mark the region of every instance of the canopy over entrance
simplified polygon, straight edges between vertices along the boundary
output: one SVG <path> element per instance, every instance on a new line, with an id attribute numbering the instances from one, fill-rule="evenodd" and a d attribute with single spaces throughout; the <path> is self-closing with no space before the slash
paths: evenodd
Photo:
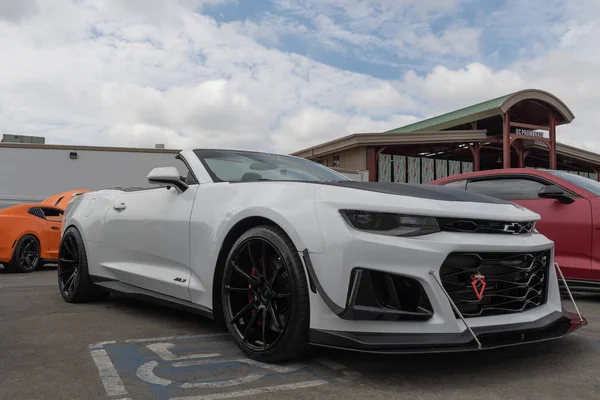
<path id="1" fill-rule="evenodd" d="M 575 117 L 569 108 L 557 97 L 545 91 L 534 89 L 528 89 L 506 95 L 467 107 L 388 131 L 390 133 L 428 131 L 455 129 L 470 129 L 471 123 L 479 121 L 483 122 L 495 116 L 501 116 L 510 110 L 513 114 L 511 121 L 543 126 L 549 126 L 548 110 L 552 110 L 556 118 L 556 125 L 570 123 Z"/>
<path id="2" fill-rule="evenodd" d="M 549 157 L 548 167 L 556 170 L 556 126 L 569 123 L 574 119 L 574 115 L 568 107 L 557 97 L 545 91 L 534 89 L 528 89 L 506 95 L 474 105 L 388 131 L 387 133 L 416 132 L 428 130 L 448 131 L 469 129 L 478 130 L 487 130 L 488 143 L 476 143 L 473 148 L 474 166 L 475 171 L 480 169 L 481 148 L 485 146 L 490 150 L 502 148 L 502 161 L 504 168 L 511 168 L 511 147 L 516 153 L 516 161 L 519 167 L 524 167 L 526 158 L 529 153 L 525 148 L 523 140 L 544 142 L 547 148 Z"/>

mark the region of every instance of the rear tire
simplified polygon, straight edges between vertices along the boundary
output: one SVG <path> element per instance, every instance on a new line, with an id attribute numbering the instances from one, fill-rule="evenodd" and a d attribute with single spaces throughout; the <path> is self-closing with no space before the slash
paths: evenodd
<path id="1" fill-rule="evenodd" d="M 15 246 L 12 259 L 5 267 L 8 272 L 27 273 L 35 271 L 41 265 L 40 252 L 40 244 L 38 239 L 34 236 L 30 234 L 27 234 L 21 237 Z"/>
<path id="2" fill-rule="evenodd" d="M 82 238 L 78 230 L 74 227 L 70 227 L 65 232 L 60 244 L 57 270 L 59 291 L 64 300 L 69 303 L 79 303 L 105 299 L 111 294 L 93 283 L 89 274 L 86 251 Z"/>
<path id="3" fill-rule="evenodd" d="M 301 260 L 293 243 L 283 230 L 277 227 L 266 225 L 252 228 L 239 237 L 232 247 L 224 267 L 222 283 L 222 305 L 224 322 L 238 347 L 252 359 L 265 362 L 277 362 L 295 358 L 304 354 L 307 347 L 310 317 L 309 297 L 306 278 Z"/>

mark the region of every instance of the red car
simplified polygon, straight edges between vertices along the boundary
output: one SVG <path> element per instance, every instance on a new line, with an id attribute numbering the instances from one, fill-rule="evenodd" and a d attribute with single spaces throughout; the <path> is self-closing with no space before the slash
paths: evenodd
<path id="1" fill-rule="evenodd" d="M 481 171 L 462 174 L 436 180 L 428 183 L 445 186 L 482 194 L 514 202 L 539 214 L 541 218 L 536 225 L 537 230 L 555 242 L 555 261 L 558 262 L 571 290 L 579 292 L 593 292 L 600 293 L 600 182 L 564 171 L 550 170 L 540 170 L 528 168 L 512 168 Z"/>

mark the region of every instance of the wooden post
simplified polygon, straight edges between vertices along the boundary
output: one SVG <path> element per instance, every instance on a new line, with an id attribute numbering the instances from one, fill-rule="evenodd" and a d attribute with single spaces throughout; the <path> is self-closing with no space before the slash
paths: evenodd
<path id="1" fill-rule="evenodd" d="M 556 120 L 553 112 L 549 109 L 549 137 L 550 141 L 549 156 L 549 165 L 550 169 L 555 170 L 557 169 L 556 143 Z"/>
<path id="2" fill-rule="evenodd" d="M 480 171 L 480 152 L 481 144 L 479 143 L 473 143 L 475 144 L 469 146 L 473 156 L 473 171 Z"/>
<path id="3" fill-rule="evenodd" d="M 511 145 L 514 147 L 517 152 L 518 158 L 518 168 L 524 168 L 525 166 L 525 149 L 523 143 L 520 139 L 514 139 Z"/>
<path id="4" fill-rule="evenodd" d="M 510 111 L 507 111 L 503 116 L 503 168 L 511 168 L 511 157 L 510 159 L 511 154 L 510 131 Z"/>
<path id="5" fill-rule="evenodd" d="M 378 178 L 378 173 L 377 166 L 378 168 L 377 157 L 377 153 L 376 148 L 372 147 L 368 147 L 366 150 L 367 158 L 367 168 L 369 172 L 369 182 L 377 182 Z"/>
<path id="6" fill-rule="evenodd" d="M 600 167 L 592 167 L 593 171 L 596 173 L 596 177 L 597 181 L 599 181 L 600 183 Z"/>

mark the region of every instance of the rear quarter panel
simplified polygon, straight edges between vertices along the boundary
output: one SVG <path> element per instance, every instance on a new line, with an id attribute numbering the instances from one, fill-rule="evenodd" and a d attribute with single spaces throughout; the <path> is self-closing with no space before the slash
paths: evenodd
<path id="1" fill-rule="evenodd" d="M 115 190 L 102 190 L 85 193 L 75 198 L 72 204 L 68 206 L 65 212 L 65 221 L 63 225 L 63 234 L 66 229 L 73 226 L 77 228 L 85 242 L 101 242 L 103 238 L 104 217 L 109 208 L 114 202 L 123 192 Z M 93 254 L 88 251 L 88 258 L 101 257 L 97 254 Z"/>
<path id="2" fill-rule="evenodd" d="M 27 234 L 34 235 L 40 242 L 41 254 L 42 258 L 47 258 L 48 252 L 46 241 L 43 235 L 47 226 L 47 222 L 29 215 L 0 215 L 0 262 L 7 263 L 11 260 L 16 242 L 22 237 Z"/>

